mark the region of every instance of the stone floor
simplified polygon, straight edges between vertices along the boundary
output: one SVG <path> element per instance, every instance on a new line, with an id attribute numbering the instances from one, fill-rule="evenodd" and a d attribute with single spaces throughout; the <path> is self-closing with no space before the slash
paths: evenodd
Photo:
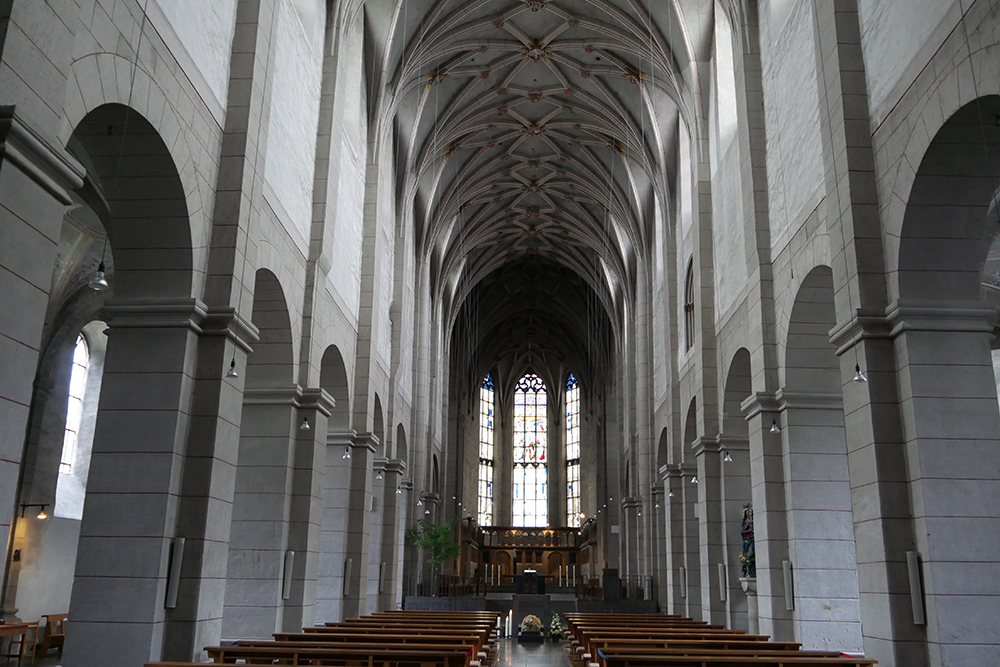
<path id="1" fill-rule="evenodd" d="M 500 654 L 496 663 L 497 667 L 570 667 L 570 662 L 566 656 L 562 644 L 549 642 L 541 644 L 519 644 L 513 639 L 501 640 Z"/>

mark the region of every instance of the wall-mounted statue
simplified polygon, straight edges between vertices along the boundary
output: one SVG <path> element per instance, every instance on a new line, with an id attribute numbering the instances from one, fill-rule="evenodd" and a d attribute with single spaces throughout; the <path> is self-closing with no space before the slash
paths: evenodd
<path id="1" fill-rule="evenodd" d="M 749 503 L 744 506 L 743 516 L 741 524 L 742 550 L 740 557 L 743 577 L 756 577 L 755 551 L 754 540 L 754 527 L 753 508 Z"/>

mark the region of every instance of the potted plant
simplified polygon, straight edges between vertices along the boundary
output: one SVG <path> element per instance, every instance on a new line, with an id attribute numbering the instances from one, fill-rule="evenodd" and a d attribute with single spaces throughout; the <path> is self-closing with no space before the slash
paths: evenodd
<path id="1" fill-rule="evenodd" d="M 566 638 L 567 635 L 566 630 L 563 626 L 560 618 L 557 614 L 553 614 L 548 631 L 549 638 L 554 642 L 559 642 Z"/>
<path id="2" fill-rule="evenodd" d="M 426 562 L 432 566 L 432 573 L 447 561 L 459 555 L 461 546 L 457 543 L 451 540 L 458 521 L 457 516 L 439 525 L 431 523 L 422 519 L 418 521 L 418 528 L 405 531 L 405 537 L 418 547 L 425 550 L 428 554 Z"/>

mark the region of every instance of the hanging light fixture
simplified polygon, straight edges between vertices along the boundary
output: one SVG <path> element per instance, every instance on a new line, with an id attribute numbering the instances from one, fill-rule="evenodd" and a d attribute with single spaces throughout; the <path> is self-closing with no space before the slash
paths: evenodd
<path id="1" fill-rule="evenodd" d="M 691 482 L 694 485 L 698 484 L 698 480 L 696 476 L 693 476 Z"/>
<path id="2" fill-rule="evenodd" d="M 106 291 L 110 288 L 105 276 L 105 264 L 103 260 L 100 263 L 93 279 L 88 284 L 89 287 L 94 290 L 100 292 Z"/>
<path id="3" fill-rule="evenodd" d="M 396 495 L 400 495 L 402 492 L 402 491 L 401 487 L 397 486 L 395 493 Z"/>
<path id="4" fill-rule="evenodd" d="M 108 238 L 106 233 L 102 250 L 101 259 L 96 272 L 93 278 L 87 285 L 92 289 L 99 292 L 108 291 L 109 285 L 105 276 L 105 261 Z M 121 158 L 119 156 L 119 163 L 118 167 L 120 171 Z"/>
<path id="5" fill-rule="evenodd" d="M 239 376 L 237 371 L 235 357 L 233 357 L 230 365 L 229 369 L 226 374 L 226 377 L 233 378 L 238 378 Z"/>
<path id="6" fill-rule="evenodd" d="M 423 506 L 422 500 L 418 498 L 417 505 L 416 503 L 417 507 L 419 507 Z"/>
<path id="7" fill-rule="evenodd" d="M 425 509 L 424 515 L 430 515 L 430 513 L 429 509 Z"/>
<path id="8" fill-rule="evenodd" d="M 861 371 L 859 363 L 856 363 L 856 373 L 853 379 L 854 382 L 862 382 L 860 383 L 868 382 L 866 375 Z"/>
<path id="9" fill-rule="evenodd" d="M 772 425 L 770 429 L 770 433 L 780 433 L 781 429 L 777 426 L 776 420 L 772 420 Z"/>
<path id="10" fill-rule="evenodd" d="M 378 480 L 382 480 L 383 478 L 383 473 L 381 469 L 377 471 L 375 479 Z"/>
<path id="11" fill-rule="evenodd" d="M 304 417 L 302 422 L 299 428 L 299 430 L 304 431 L 308 431 L 312 430 L 310 425 L 307 417 Z"/>
<path id="12" fill-rule="evenodd" d="M 351 459 L 350 445 L 346 446 L 345 445 L 345 450 L 342 459 L 348 460 Z"/>
<path id="13" fill-rule="evenodd" d="M 726 450 L 724 458 L 724 462 L 727 463 L 733 462 L 733 460 L 729 452 L 727 451 Z"/>
<path id="14" fill-rule="evenodd" d="M 668 494 L 668 498 L 674 498 L 675 496 L 674 492 L 671 489 Z"/>

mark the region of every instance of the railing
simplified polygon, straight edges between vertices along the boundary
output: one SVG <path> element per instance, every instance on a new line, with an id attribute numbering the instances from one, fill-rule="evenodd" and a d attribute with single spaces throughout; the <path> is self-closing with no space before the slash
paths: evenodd
<path id="1" fill-rule="evenodd" d="M 639 601 L 653 599 L 653 578 L 649 576 L 634 575 L 622 577 L 620 581 L 620 599 Z"/>
<path id="2" fill-rule="evenodd" d="M 572 527 L 551 527 L 547 528 L 503 527 L 494 526 L 478 528 L 477 533 L 474 539 L 484 548 L 500 548 L 504 547 L 521 548 L 564 548 L 579 549 L 591 539 L 590 534 L 592 524 L 589 522 L 580 528 Z"/>

